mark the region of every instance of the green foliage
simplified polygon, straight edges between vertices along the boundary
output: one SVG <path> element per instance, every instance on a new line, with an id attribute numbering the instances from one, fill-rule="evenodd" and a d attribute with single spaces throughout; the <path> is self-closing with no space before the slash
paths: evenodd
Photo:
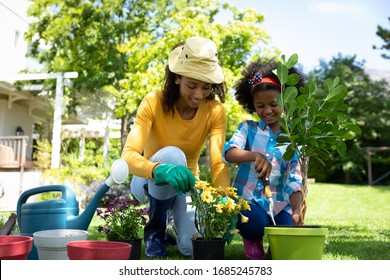
<path id="1" fill-rule="evenodd" d="M 344 116 L 347 122 L 357 123 L 364 133 L 359 134 L 352 140 L 345 141 L 348 152 L 343 158 L 332 157 L 325 161 L 327 167 L 325 177 L 322 181 L 331 182 L 360 183 L 367 183 L 366 167 L 367 167 L 365 147 L 375 147 L 388 146 L 390 135 L 390 90 L 389 83 L 384 80 L 373 80 L 365 71 L 363 63 L 356 61 L 356 56 L 339 56 L 333 57 L 329 62 L 321 61 L 319 68 L 314 70 L 310 73 L 310 80 L 316 83 L 325 85 L 325 80 L 330 79 L 340 78 L 340 83 L 346 87 L 347 93 L 343 100 L 348 107 Z M 376 153 L 373 158 L 375 176 L 377 177 L 387 172 L 386 165 L 379 163 L 389 158 L 389 153 Z M 319 171 L 324 175 L 321 167 L 316 162 L 312 162 L 310 166 Z M 317 173 L 312 175 L 313 177 L 322 176 Z M 319 88 L 320 92 L 326 90 Z"/>
<path id="2" fill-rule="evenodd" d="M 104 221 L 104 225 L 98 226 L 98 231 L 106 234 L 108 240 L 124 240 L 140 238 L 139 234 L 146 223 L 148 215 L 146 208 L 140 208 L 140 203 L 131 196 L 126 197 L 116 197 L 110 201 L 106 209 L 102 210 L 97 208 L 97 215 Z"/>
<path id="3" fill-rule="evenodd" d="M 383 39 L 384 43 L 381 47 L 378 47 L 374 45 L 373 48 L 376 49 L 384 50 L 385 51 L 390 52 L 390 30 L 385 28 L 381 26 L 378 26 L 377 29 L 376 35 Z M 385 59 L 390 59 L 390 55 L 387 53 L 382 53 L 381 56 Z M 390 16 L 388 19 L 390 23 Z"/>
<path id="4" fill-rule="evenodd" d="M 34 155 L 35 164 L 40 168 L 42 169 L 46 169 L 50 167 L 51 161 L 51 153 L 52 149 L 51 145 L 47 139 L 43 140 L 37 140 L 37 144 L 34 148 L 38 149 L 37 150 L 37 151 Z"/>
<path id="5" fill-rule="evenodd" d="M 48 168 L 43 171 L 43 176 L 48 184 L 63 184 L 73 188 L 81 202 L 85 200 L 89 192 L 85 190 L 85 186 L 92 186 L 95 181 L 103 182 L 109 175 L 111 164 L 114 160 L 110 157 L 108 161 L 105 161 L 101 153 L 101 146 L 99 139 L 92 139 L 86 142 L 86 147 L 84 160 L 80 162 L 79 155 L 79 148 L 76 139 L 64 139 L 62 143 L 61 162 L 60 168 Z"/>
<path id="6" fill-rule="evenodd" d="M 264 16 L 253 9 L 240 10 L 226 3 L 222 4 L 215 0 L 154 0 L 138 1 L 134 0 L 80 1 L 32 0 L 27 14 L 36 20 L 30 25 L 26 38 L 31 46 L 29 56 L 37 58 L 46 66 L 46 70 L 50 72 L 77 71 L 80 76 L 74 80 L 74 87 L 78 92 L 65 89 L 66 100 L 69 105 L 95 108 L 96 99 L 105 104 L 114 104 L 115 115 L 119 118 L 134 114 L 140 102 L 147 93 L 162 88 L 162 82 L 169 52 L 174 45 L 192 36 L 203 36 L 211 39 L 218 45 L 219 59 L 225 75 L 228 89 L 237 80 L 241 69 L 251 58 L 259 55 L 258 43 L 266 43 L 270 37 L 261 26 Z M 229 105 L 234 99 L 228 99 L 226 106 L 228 115 L 234 110 L 228 122 L 235 124 L 240 122 L 237 113 L 238 108 L 235 104 Z M 227 17 L 226 23 L 217 22 L 217 16 Z M 263 47 L 262 52 L 272 55 L 273 51 Z M 233 125 L 229 125 L 228 136 L 234 132 Z"/>
<path id="7" fill-rule="evenodd" d="M 295 86 L 298 82 L 297 75 L 288 75 L 288 69 L 295 65 L 298 61 L 298 56 L 295 54 L 286 61 L 284 56 L 282 56 L 282 62 L 279 66 L 276 72 L 282 86 L 282 94 L 278 96 L 278 104 L 282 107 L 283 113 L 279 120 L 281 124 L 282 135 L 277 140 L 281 144 L 289 143 L 286 152 L 283 157 L 287 160 L 291 159 L 297 151 L 302 164 L 305 157 L 307 159 L 313 156 L 320 160 L 327 160 L 332 156 L 332 152 L 335 151 L 342 157 L 346 155 L 346 146 L 345 141 L 353 139 L 356 135 L 361 133 L 359 126 L 347 119 L 346 112 L 348 108 L 343 101 L 347 94 L 346 87 L 340 84 L 340 79 L 337 77 L 333 79 L 326 79 L 324 82 L 324 91 L 317 90 L 317 84 L 313 82 L 309 82 L 299 89 Z"/>

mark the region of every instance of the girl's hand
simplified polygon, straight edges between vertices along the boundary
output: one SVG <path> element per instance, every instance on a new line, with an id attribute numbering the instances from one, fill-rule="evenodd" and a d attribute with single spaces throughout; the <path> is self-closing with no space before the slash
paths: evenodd
<path id="1" fill-rule="evenodd" d="M 260 178 L 264 176 L 268 180 L 272 169 L 272 165 L 271 164 L 263 154 L 259 153 L 255 153 L 255 158 L 254 162 L 255 162 L 254 166 L 257 173 L 258 172 L 259 173 L 258 177 Z"/>
<path id="2" fill-rule="evenodd" d="M 299 225 L 303 225 L 302 215 L 301 217 L 300 212 L 298 209 L 296 212 L 295 210 L 292 214 L 292 218 L 294 225 L 301 226 Z"/>
<path id="3" fill-rule="evenodd" d="M 303 215 L 301 215 L 301 205 L 303 200 L 302 193 L 301 191 L 296 191 L 298 192 L 294 192 L 290 197 L 290 201 L 292 210 L 292 219 L 294 224 L 297 225 L 303 225 L 304 223 L 303 219 Z"/>

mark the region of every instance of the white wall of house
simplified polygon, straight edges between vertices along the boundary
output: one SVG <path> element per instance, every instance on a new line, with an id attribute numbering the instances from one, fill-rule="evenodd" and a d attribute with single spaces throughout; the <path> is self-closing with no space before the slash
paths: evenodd
<path id="1" fill-rule="evenodd" d="M 0 7 L 0 42 L 1 40 L 0 49 L 0 74 L 5 74 L 16 73 L 21 70 L 27 68 L 29 63 L 25 56 L 27 49 L 27 44 L 24 39 L 24 34 L 28 27 L 28 21 L 26 16 L 26 12 L 28 5 L 28 0 L 2 0 Z"/>

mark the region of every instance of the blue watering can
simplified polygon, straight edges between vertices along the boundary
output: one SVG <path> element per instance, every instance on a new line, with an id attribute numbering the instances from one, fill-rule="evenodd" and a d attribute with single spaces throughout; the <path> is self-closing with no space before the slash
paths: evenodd
<path id="1" fill-rule="evenodd" d="M 102 184 L 97 192 L 89 203 L 84 211 L 79 215 L 79 203 L 72 189 L 63 185 L 52 185 L 37 187 L 26 191 L 21 194 L 18 200 L 17 207 L 17 219 L 21 235 L 29 236 L 33 237 L 33 233 L 41 230 L 62 229 L 72 229 L 87 230 L 101 199 L 104 195 L 114 183 L 119 184 L 124 182 L 128 175 L 128 164 L 122 159 L 118 159 L 112 164 L 110 174 L 106 181 Z M 34 195 L 47 192 L 55 192 L 62 192 L 61 198 L 47 201 L 26 203 L 28 198 Z M 37 251 L 34 245 L 27 259 L 38 259 Z"/>

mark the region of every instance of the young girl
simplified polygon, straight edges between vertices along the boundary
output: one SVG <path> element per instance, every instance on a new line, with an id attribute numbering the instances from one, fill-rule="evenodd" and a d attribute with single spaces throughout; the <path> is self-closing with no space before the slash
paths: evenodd
<path id="1" fill-rule="evenodd" d="M 246 120 L 239 124 L 238 128 L 230 140 L 224 145 L 223 156 L 224 160 L 229 163 L 241 163 L 233 184 L 239 195 L 250 202 L 251 210 L 242 213 L 249 218 L 248 224 L 238 222 L 237 227 L 244 240 L 244 248 L 246 257 L 250 259 L 264 259 L 263 238 L 265 227 L 273 224 L 271 217 L 272 214 L 277 225 L 299 225 L 303 222 L 299 220 L 300 204 L 302 200 L 301 186 L 302 180 L 299 163 L 296 156 L 289 161 L 283 160 L 283 154 L 286 149 L 286 145 L 276 147 L 276 139 L 280 133 L 280 124 L 277 117 L 283 113 L 277 103 L 277 95 L 281 93 L 281 85 L 273 70 L 277 69 L 278 63 L 274 60 L 257 60 L 242 71 L 243 76 L 235 85 L 235 96 L 240 105 L 251 114 L 256 112 L 261 121 Z M 270 204 L 264 193 L 264 186 L 261 179 L 264 175 L 259 173 L 259 161 L 265 155 L 272 165 L 272 169 L 269 179 L 274 205 L 274 211 L 270 214 Z M 301 74 L 298 86 L 303 85 L 303 80 Z M 289 73 L 298 73 L 294 67 Z"/>

